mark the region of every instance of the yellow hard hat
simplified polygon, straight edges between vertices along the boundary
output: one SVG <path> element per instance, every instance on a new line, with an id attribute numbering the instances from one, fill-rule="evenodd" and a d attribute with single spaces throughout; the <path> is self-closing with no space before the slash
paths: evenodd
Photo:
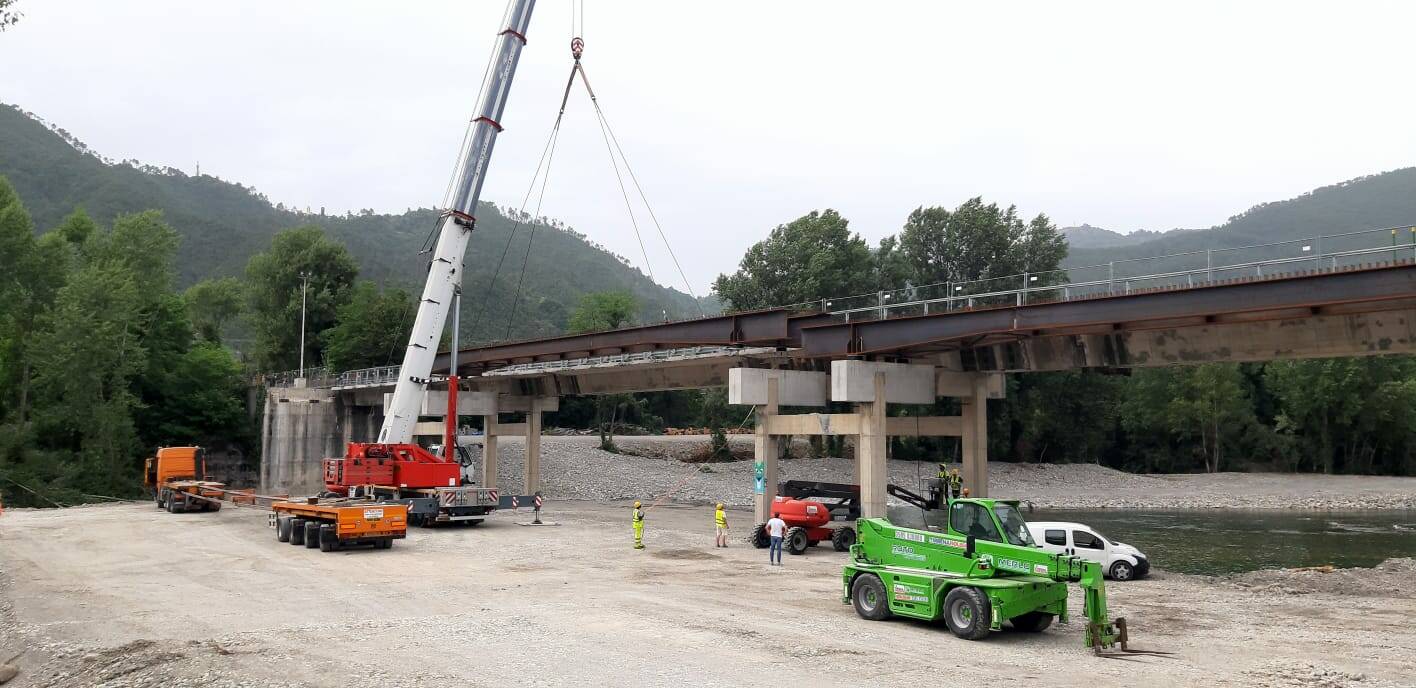
<path id="1" fill-rule="evenodd" d="M 641 502 L 637 501 L 634 502 L 634 507 L 637 508 L 638 508 L 641 506 Z"/>
<path id="2" fill-rule="evenodd" d="M 721 503 L 718 503 L 716 506 L 717 509 L 723 509 L 724 507 L 725 506 Z"/>
<path id="3" fill-rule="evenodd" d="M 958 468 L 954 468 L 952 471 L 952 473 L 956 475 L 959 473 L 959 469 Z"/>

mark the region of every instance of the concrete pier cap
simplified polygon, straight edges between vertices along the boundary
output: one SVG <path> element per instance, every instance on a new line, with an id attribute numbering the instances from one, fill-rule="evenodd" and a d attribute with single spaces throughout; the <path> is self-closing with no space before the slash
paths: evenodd
<path id="1" fill-rule="evenodd" d="M 777 380 L 777 404 L 783 406 L 825 406 L 828 400 L 829 377 L 826 372 L 746 368 L 733 368 L 729 371 L 728 404 L 764 406 L 769 403 L 769 380 Z"/>

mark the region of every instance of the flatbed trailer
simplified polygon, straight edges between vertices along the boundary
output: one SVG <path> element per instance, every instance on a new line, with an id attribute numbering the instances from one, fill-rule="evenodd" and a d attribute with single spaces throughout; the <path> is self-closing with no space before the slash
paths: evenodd
<path id="1" fill-rule="evenodd" d="M 222 500 L 228 493 L 224 483 L 198 480 L 175 480 L 166 482 L 156 487 L 156 502 L 158 507 L 172 513 L 198 511 L 220 511 Z"/>
<path id="2" fill-rule="evenodd" d="M 312 498 L 302 500 L 279 501 L 271 504 L 270 524 L 276 529 L 278 540 L 327 552 L 358 546 L 371 546 L 378 549 L 392 548 L 393 540 L 405 538 L 408 518 L 408 509 L 404 504 L 393 502 L 378 502 L 355 498 Z"/>
<path id="3" fill-rule="evenodd" d="M 351 499 L 362 499 L 380 502 L 397 502 L 406 505 L 409 526 L 431 526 L 440 524 L 463 523 L 470 525 L 479 524 L 499 508 L 510 508 L 515 497 L 501 496 L 497 490 L 465 485 L 448 487 L 414 488 L 372 484 L 349 487 L 348 494 Z"/>

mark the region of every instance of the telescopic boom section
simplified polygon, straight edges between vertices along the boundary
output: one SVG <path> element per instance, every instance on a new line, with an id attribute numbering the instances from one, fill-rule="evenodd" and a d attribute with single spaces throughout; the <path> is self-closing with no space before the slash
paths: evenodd
<path id="1" fill-rule="evenodd" d="M 502 128 L 500 123 L 536 0 L 514 0 L 507 15 L 507 25 L 499 35 L 492 63 L 489 67 L 467 147 L 463 153 L 452 203 L 443 213 L 433 257 L 394 393 L 378 438 L 379 443 L 410 443 L 438 345 L 455 292 L 461 281 L 462 260 L 475 220 L 474 216 L 497 135 Z"/>

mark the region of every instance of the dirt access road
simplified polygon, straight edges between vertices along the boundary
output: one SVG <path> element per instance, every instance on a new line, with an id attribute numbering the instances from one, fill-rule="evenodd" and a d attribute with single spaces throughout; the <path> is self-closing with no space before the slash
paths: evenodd
<path id="1" fill-rule="evenodd" d="M 217 514 L 166 514 L 149 503 L 6 512 L 0 519 L 0 659 L 25 649 L 16 686 L 504 686 L 508 685 L 737 686 L 786 682 L 814 686 L 978 685 L 982 681 L 1057 686 L 1370 686 L 1403 685 L 1416 675 L 1416 567 L 1381 586 L 1384 596 L 1329 592 L 1296 594 L 1280 585 L 1255 586 L 1174 575 L 1109 587 L 1113 613 L 1129 617 L 1138 646 L 1178 652 L 1175 658 L 1126 662 L 1095 658 L 1082 648 L 1081 625 L 1056 626 L 1039 636 L 1005 631 L 978 642 L 959 641 L 941 627 L 907 621 L 867 622 L 840 601 L 839 574 L 844 555 L 822 546 L 770 569 L 764 552 L 739 543 L 726 550 L 712 548 L 709 509 L 668 505 L 648 512 L 647 550 L 633 551 L 627 504 L 555 502 L 547 516 L 563 525 L 540 528 L 518 526 L 529 514 L 505 515 L 474 528 L 414 531 L 391 550 L 326 553 L 278 543 L 262 511 L 228 508 Z M 741 529 L 751 514 L 733 510 L 730 521 Z"/>

